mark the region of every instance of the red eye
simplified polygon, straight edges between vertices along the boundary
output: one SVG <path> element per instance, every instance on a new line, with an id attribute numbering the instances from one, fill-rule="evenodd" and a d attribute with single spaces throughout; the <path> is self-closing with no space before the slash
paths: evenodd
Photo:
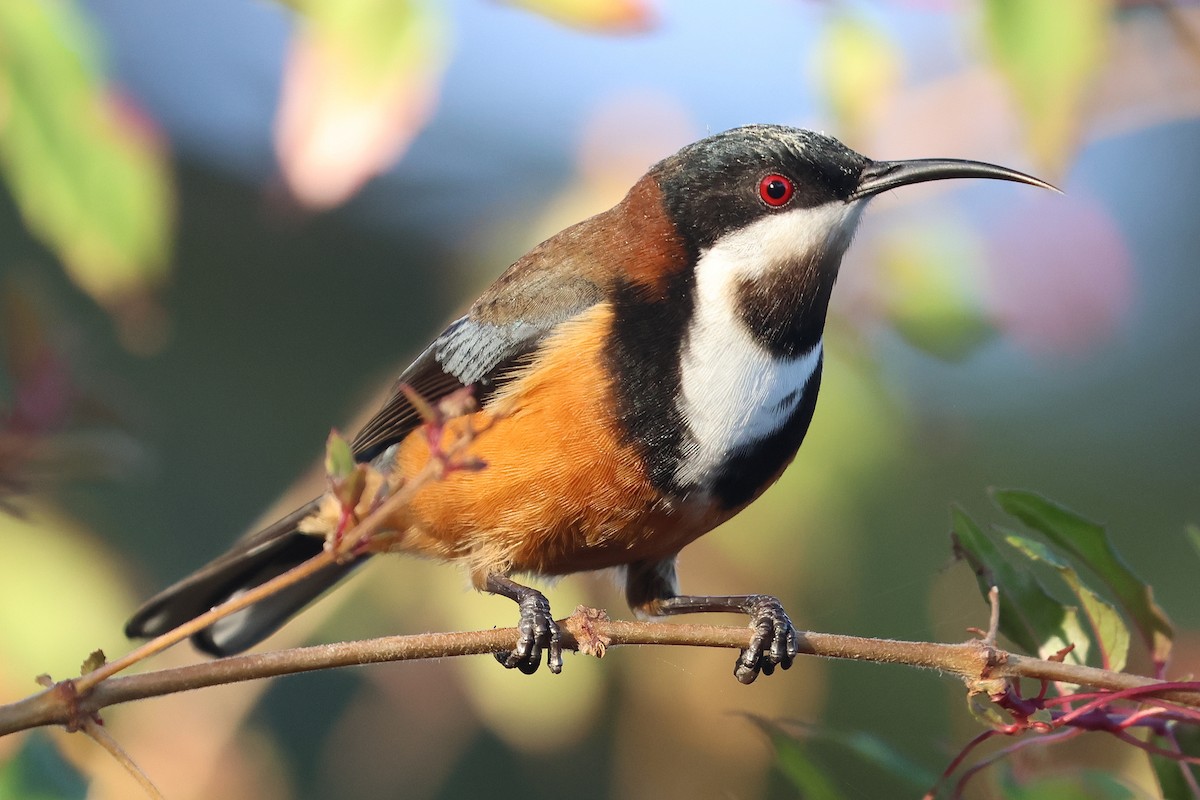
<path id="1" fill-rule="evenodd" d="M 769 174 L 761 180 L 759 188 L 760 197 L 768 205 L 774 207 L 780 207 L 786 204 L 794 194 L 794 186 L 790 178 L 777 174 Z"/>

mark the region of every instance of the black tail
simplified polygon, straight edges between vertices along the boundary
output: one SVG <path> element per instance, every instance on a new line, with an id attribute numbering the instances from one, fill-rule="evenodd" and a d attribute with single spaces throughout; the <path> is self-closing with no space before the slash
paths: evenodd
<path id="1" fill-rule="evenodd" d="M 317 507 L 313 501 L 265 529 L 240 540 L 227 552 L 196 572 L 156 595 L 140 607 L 126 624 L 125 634 L 133 639 L 156 636 L 192 619 L 230 598 L 274 578 L 320 552 L 324 544 L 323 537 L 300 533 L 295 526 Z M 232 655 L 253 646 L 277 630 L 291 617 L 362 562 L 359 558 L 350 564 L 330 566 L 281 592 L 221 620 L 193 636 L 192 641 L 198 649 L 215 656 Z"/>

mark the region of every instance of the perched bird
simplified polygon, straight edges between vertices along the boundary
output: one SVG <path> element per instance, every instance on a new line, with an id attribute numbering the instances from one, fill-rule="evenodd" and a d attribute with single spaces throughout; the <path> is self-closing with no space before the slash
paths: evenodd
<path id="1" fill-rule="evenodd" d="M 797 452 L 814 412 L 822 368 L 822 339 L 829 298 L 866 201 L 883 191 L 920 182 L 954 178 L 992 178 L 1054 188 L 1031 176 L 999 166 L 964 160 L 871 161 L 828 136 L 778 125 L 752 125 L 703 138 L 653 166 L 615 207 L 557 233 L 515 262 L 401 374 L 399 380 L 433 401 L 466 386 L 474 387 L 480 406 L 467 420 L 482 431 L 470 447 L 488 466 L 480 471 L 460 471 L 424 486 L 394 522 L 398 550 L 464 564 L 477 589 L 511 598 L 519 607 L 519 637 L 512 652 L 496 654 L 504 665 L 531 674 L 545 658 L 552 673 L 562 669 L 560 636 L 544 595 L 513 580 L 514 574 L 557 575 L 607 568 L 622 569 L 627 600 L 634 612 L 654 616 L 713 611 L 746 613 L 755 632 L 734 673 L 744 683 L 793 663 L 797 634 L 778 600 L 770 595 L 718 596 L 680 594 L 676 576 L 676 556 L 684 546 L 737 514 L 775 481 Z M 147 602 L 126 625 L 130 637 L 155 636 L 319 553 L 323 539 L 297 531 L 301 522 L 319 509 L 320 497 L 265 529 L 237 541 L 228 552 Z M 354 567 L 335 566 L 211 626 L 193 638 L 200 650 L 223 656 L 253 646 Z M 356 459 L 411 477 L 429 458 L 429 440 L 417 431 L 421 417 L 399 388 L 352 442 Z"/>

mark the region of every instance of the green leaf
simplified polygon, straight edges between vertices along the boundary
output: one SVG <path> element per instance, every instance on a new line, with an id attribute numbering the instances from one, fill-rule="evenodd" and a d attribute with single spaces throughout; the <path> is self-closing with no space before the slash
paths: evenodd
<path id="1" fill-rule="evenodd" d="M 76 283 L 101 303 L 114 305 L 157 284 L 165 277 L 173 217 L 173 194 L 163 149 L 151 124 L 101 81 L 97 74 L 97 48 L 84 21 L 71 1 L 54 3 L 0 3 L 0 170 L 29 229 L 57 254 Z"/>
<path id="2" fill-rule="evenodd" d="M 36 731 L 28 735 L 18 752 L 5 762 L 0 763 L 0 798 L 19 798 L 23 800 L 83 800 L 87 794 L 87 783 L 71 763 L 62 757 L 54 743 L 44 732 Z"/>
<path id="3" fill-rule="evenodd" d="M 994 534 L 986 533 L 960 509 L 956 507 L 952 509 L 954 550 L 967 561 L 976 575 L 981 592 L 986 599 L 991 587 L 998 586 L 1000 593 L 1000 632 L 1020 648 L 1044 658 L 1051 656 L 1070 644 L 1076 644 L 1076 649 L 1066 657 L 1075 663 L 1084 663 L 1089 638 L 1078 620 L 1077 609 L 1063 605 L 1048 593 L 1029 570 L 1016 568 L 1003 552 L 1012 549 L 994 538 Z"/>
<path id="4" fill-rule="evenodd" d="M 796 720 L 774 721 L 747 714 L 748 718 L 766 732 L 778 748 L 780 738 L 789 739 L 802 749 L 806 744 L 817 743 L 831 745 L 883 770 L 915 787 L 924 789 L 937 781 L 937 775 L 914 762 L 874 735 L 861 731 L 839 731 L 820 726 L 807 724 Z"/>
<path id="5" fill-rule="evenodd" d="M 902 59 L 894 40 L 886 30 L 863 15 L 838 8 L 820 36 L 812 59 L 824 98 L 833 116 L 840 138 L 851 143 L 864 138 L 892 90 L 901 79 Z"/>
<path id="6" fill-rule="evenodd" d="M 1188 524 L 1185 529 L 1185 533 L 1198 555 L 1200 555 L 1200 526 L 1193 524 Z"/>
<path id="7" fill-rule="evenodd" d="M 1080 602 L 1080 607 L 1091 630 L 1091 639 L 1096 645 L 1101 657 L 1100 668 L 1116 671 L 1122 671 L 1126 663 L 1130 639 L 1130 632 L 1119 612 L 1109 603 L 1098 595 L 1087 586 L 1073 567 L 1062 560 L 1041 542 L 1014 532 L 1008 532 L 1005 539 L 1014 549 L 1033 561 L 1044 563 L 1055 569 Z"/>
<path id="8" fill-rule="evenodd" d="M 1012 766 L 1006 763 L 999 771 L 999 796 L 1007 800 L 1133 800 L 1146 796 L 1143 791 L 1132 787 L 1113 775 L 1100 769 L 1077 769 L 1063 775 L 1041 776 L 1030 779 L 1023 777 L 1018 778 Z"/>
<path id="9" fill-rule="evenodd" d="M 358 507 L 366 487 L 369 466 L 356 461 L 350 443 L 335 429 L 330 432 L 327 442 L 325 464 L 327 478 L 333 493 L 344 512 L 350 512 Z"/>
<path id="10" fill-rule="evenodd" d="M 330 481 L 336 484 L 343 482 L 349 478 L 355 470 L 357 463 L 350 444 L 335 428 L 330 433 L 327 439 L 325 462 L 325 472 Z"/>
<path id="11" fill-rule="evenodd" d="M 1008 81 L 1024 112 L 1031 147 L 1043 165 L 1062 164 L 1075 141 L 1083 96 L 1096 70 L 1103 65 L 1111 21 L 1112 0 L 985 0 L 983 21 L 984 31 L 997 65 Z"/>
<path id="12" fill-rule="evenodd" d="M 105 653 L 100 648 L 91 652 L 87 658 L 82 663 L 80 667 L 80 674 L 85 675 L 103 666 L 106 662 L 106 658 Z"/>
<path id="13" fill-rule="evenodd" d="M 882 245 L 879 262 L 883 296 L 889 318 L 898 333 L 914 346 L 945 360 L 962 360 L 995 335 L 980 292 L 985 261 L 983 246 L 969 226 L 943 220 L 932 229 L 916 230 L 907 229 L 889 235 Z"/>
<path id="14" fill-rule="evenodd" d="M 841 732 L 823 729 L 815 729 L 812 735 L 818 739 L 838 746 L 856 755 L 865 761 L 879 767 L 914 786 L 924 789 L 934 784 L 938 778 L 937 774 L 917 764 L 893 748 L 885 741 L 864 731 Z"/>
<path id="15" fill-rule="evenodd" d="M 388 83 L 395 74 L 409 69 L 413 64 L 425 61 L 444 46 L 441 18 L 438 13 L 438 4 L 423 0 L 296 0 L 290 4 L 300 12 L 308 29 L 317 33 L 342 56 L 348 58 L 349 76 L 359 85 L 355 89 L 375 88 Z"/>
<path id="16" fill-rule="evenodd" d="M 1152 589 L 1134 574 L 1114 549 L 1103 527 L 1091 522 L 1035 493 L 1021 490 L 992 490 L 993 501 L 1004 511 L 1047 538 L 1052 544 L 1069 553 L 1095 573 L 1113 594 L 1135 624 L 1156 664 L 1164 664 L 1170 652 L 1173 630 L 1170 622 L 1160 607 L 1154 602 Z"/>
<path id="17" fill-rule="evenodd" d="M 805 800 L 842 800 L 846 796 L 839 791 L 833 780 L 827 773 L 811 756 L 802 742 L 777 730 L 773 731 L 764 726 L 775 748 L 775 766 Z"/>
<path id="18" fill-rule="evenodd" d="M 1190 772 L 1194 780 L 1200 781 L 1200 767 L 1187 764 L 1157 755 L 1151 755 L 1150 759 L 1164 798 L 1185 798 L 1194 797 L 1184 771 Z M 1169 750 L 1179 749 L 1184 755 L 1200 758 L 1200 729 L 1193 725 L 1177 725 L 1172 728 L 1173 742 L 1163 737 L 1155 737 L 1153 742 L 1160 747 Z"/>
<path id="19" fill-rule="evenodd" d="M 767 734 L 776 749 L 776 766 L 790 781 L 806 800 L 817 798 L 837 799 L 845 796 L 814 755 L 812 745 L 829 745 L 846 752 L 868 764 L 875 766 L 915 787 L 923 789 L 936 783 L 937 775 L 912 761 L 875 736 L 864 732 L 841 732 L 792 720 L 775 721 L 747 713 L 747 718 Z"/>

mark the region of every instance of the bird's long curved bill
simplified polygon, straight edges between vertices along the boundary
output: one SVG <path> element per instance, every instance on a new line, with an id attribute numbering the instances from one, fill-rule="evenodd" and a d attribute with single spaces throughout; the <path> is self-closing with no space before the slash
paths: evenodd
<path id="1" fill-rule="evenodd" d="M 862 173 L 859 184 L 851 199 L 864 199 L 895 188 L 923 182 L 959 178 L 983 178 L 1017 182 L 1057 191 L 1056 187 L 1033 176 L 1001 166 L 980 162 L 955 159 L 921 159 L 891 162 L 879 161 L 870 163 Z"/>

